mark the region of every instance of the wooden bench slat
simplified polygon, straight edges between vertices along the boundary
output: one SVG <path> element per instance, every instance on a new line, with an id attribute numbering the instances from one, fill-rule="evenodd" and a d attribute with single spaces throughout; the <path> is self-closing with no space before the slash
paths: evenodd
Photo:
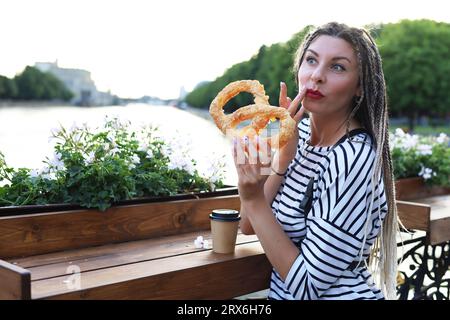
<path id="1" fill-rule="evenodd" d="M 20 267 L 2 260 L 0 260 L 0 300 L 27 300 L 31 299 L 31 285 L 30 272 Z"/>
<path id="2" fill-rule="evenodd" d="M 211 299 L 224 299 L 268 288 L 271 267 L 259 242 L 238 244 L 234 254 L 217 254 L 209 250 L 192 253 L 188 255 L 180 255 L 99 270 L 81 273 L 81 290 L 69 289 L 66 283 L 67 276 L 35 281 L 32 285 L 32 299 L 50 298 L 55 299 L 201 299 L 207 297 Z"/>
<path id="3" fill-rule="evenodd" d="M 72 268 L 79 268 L 80 272 L 85 272 L 90 271 L 155 259 L 159 259 L 172 256 L 197 252 L 204 249 L 196 249 L 193 243 L 198 233 L 189 233 L 178 236 L 170 236 L 161 238 L 151 239 L 93 248 L 76 250 L 61 252 L 62 259 L 58 259 L 53 253 L 52 263 L 48 263 L 48 259 L 44 256 L 36 256 L 27 259 L 28 264 L 36 265 L 27 269 L 31 271 L 32 281 L 61 276 L 68 276 Z M 256 241 L 258 237 L 239 234 L 237 238 L 238 244 Z M 210 232 L 202 232 L 205 239 L 211 239 Z M 18 261 L 19 266 L 25 266 Z"/>

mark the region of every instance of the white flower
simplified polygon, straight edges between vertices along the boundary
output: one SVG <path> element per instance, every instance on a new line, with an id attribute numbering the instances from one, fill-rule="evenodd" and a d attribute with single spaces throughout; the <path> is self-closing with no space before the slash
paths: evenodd
<path id="1" fill-rule="evenodd" d="M 61 128 L 57 128 L 55 127 L 51 129 L 51 134 L 54 136 L 56 136 L 61 132 Z"/>
<path id="2" fill-rule="evenodd" d="M 440 133 L 440 135 L 436 138 L 436 142 L 440 144 L 445 143 L 448 141 L 448 136 L 444 133 Z"/>
<path id="3" fill-rule="evenodd" d="M 168 165 L 168 168 L 174 170 L 178 169 L 187 171 L 190 174 L 194 174 L 195 170 L 195 167 L 191 160 L 182 155 L 174 153 L 170 156 L 170 157 Z"/>
<path id="4" fill-rule="evenodd" d="M 29 174 L 31 178 L 36 178 L 41 175 L 41 170 L 37 169 L 32 169 L 34 170 L 31 170 Z"/>
<path id="5" fill-rule="evenodd" d="M 82 134 L 80 132 L 76 132 L 73 136 L 73 141 L 76 142 L 80 142 L 81 140 Z"/>
<path id="6" fill-rule="evenodd" d="M 432 153 L 432 147 L 431 145 L 421 144 L 417 146 L 417 154 L 424 155 L 431 155 Z"/>
<path id="7" fill-rule="evenodd" d="M 149 159 L 153 158 L 154 155 L 152 150 L 150 149 L 147 150 L 146 158 L 150 158 Z"/>
<path id="8" fill-rule="evenodd" d="M 107 140 L 109 140 L 114 146 L 116 143 L 115 138 L 116 140 L 115 134 L 111 131 L 109 132 L 108 132 L 107 136 Z"/>
<path id="9" fill-rule="evenodd" d="M 44 179 L 52 180 L 56 179 L 56 174 L 54 172 L 50 172 L 50 168 L 49 168 L 45 166 L 38 171 L 40 176 Z"/>
<path id="10" fill-rule="evenodd" d="M 85 163 L 85 164 L 89 165 L 87 164 L 92 164 L 94 162 L 95 158 L 95 153 L 96 152 L 92 151 L 87 155 L 84 155 Z"/>
<path id="11" fill-rule="evenodd" d="M 149 145 L 145 142 L 140 142 L 138 147 L 138 151 L 142 151 L 145 152 L 149 149 Z"/>
<path id="12" fill-rule="evenodd" d="M 194 244 L 195 248 L 202 248 L 203 246 L 203 241 L 204 241 L 202 236 L 198 236 L 194 241 Z"/>
<path id="13" fill-rule="evenodd" d="M 110 149 L 110 145 L 106 143 L 103 144 L 103 148 L 106 152 L 107 151 Z"/>
<path id="14" fill-rule="evenodd" d="M 195 248 L 199 249 L 203 248 L 205 249 L 209 249 L 210 247 L 210 245 L 209 240 L 204 239 L 203 236 L 199 236 L 194 240 L 194 244 Z"/>
<path id="15" fill-rule="evenodd" d="M 82 128 L 82 127 L 78 125 L 74 120 L 71 126 L 68 130 L 67 133 L 70 134 L 76 131 L 77 131 Z"/>
<path id="16" fill-rule="evenodd" d="M 411 135 L 407 134 L 404 138 L 402 148 L 407 150 L 410 149 L 415 148 L 418 143 L 419 138 L 418 135 Z"/>
<path id="17" fill-rule="evenodd" d="M 432 176 L 436 176 L 436 174 L 432 169 L 428 168 L 426 168 L 422 166 L 420 173 L 419 171 L 419 176 L 421 176 L 426 180 L 430 179 Z"/>
<path id="18" fill-rule="evenodd" d="M 140 163 L 140 159 L 138 155 L 134 154 L 131 158 L 131 162 L 134 164 L 138 164 Z"/>
<path id="19" fill-rule="evenodd" d="M 50 131 L 51 135 L 48 137 L 48 141 L 49 143 L 54 139 L 58 136 L 57 135 L 61 132 L 61 129 L 59 128 L 52 128 Z"/>
<path id="20" fill-rule="evenodd" d="M 120 152 L 120 149 L 116 146 L 114 146 L 114 148 L 110 150 L 110 154 L 113 155 L 114 155 Z"/>
<path id="21" fill-rule="evenodd" d="M 56 152 L 53 154 L 53 158 L 49 161 L 50 168 L 51 167 L 57 170 L 64 170 L 65 167 L 63 162 L 62 160 L 62 156 L 60 153 Z"/>
<path id="22" fill-rule="evenodd" d="M 395 135 L 399 137 L 404 137 L 406 135 L 404 131 L 400 128 L 397 128 L 395 131 Z"/>
<path id="23" fill-rule="evenodd" d="M 223 179 L 222 175 L 223 173 L 222 171 L 225 166 L 224 157 L 225 156 L 220 157 L 216 155 L 211 158 L 210 158 L 208 164 L 207 162 L 206 170 L 202 170 L 201 175 L 207 179 L 209 183 L 212 190 L 216 189 L 215 188 L 215 184 L 219 181 Z"/>

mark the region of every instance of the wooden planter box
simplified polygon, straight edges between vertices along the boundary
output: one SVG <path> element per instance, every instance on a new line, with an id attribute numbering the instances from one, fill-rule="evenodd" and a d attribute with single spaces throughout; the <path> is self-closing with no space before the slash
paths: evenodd
<path id="1" fill-rule="evenodd" d="M 410 178 L 400 179 L 395 182 L 396 190 L 396 200 L 411 200 L 423 198 L 427 198 L 433 196 L 445 195 L 450 193 L 450 188 L 441 187 L 433 186 L 431 187 L 426 185 L 423 178 L 418 177 L 416 178 Z"/>
<path id="2" fill-rule="evenodd" d="M 8 208 L 0 217 L 0 299 L 200 299 L 204 298 L 225 299 L 264 289 L 268 286 L 271 267 L 256 237 L 239 234 L 235 254 L 218 255 L 208 250 L 195 248 L 193 241 L 199 234 L 208 238 L 210 229 L 209 212 L 218 208 L 240 209 L 240 203 L 236 188 L 209 194 L 197 195 L 188 199 L 169 199 L 138 203 L 117 205 L 103 212 L 97 210 L 80 208 L 54 211 L 56 206 L 45 206 L 45 212 L 39 212 L 37 208 Z M 81 287 L 71 288 L 66 285 L 70 275 L 67 270 L 76 265 L 81 275 Z"/>

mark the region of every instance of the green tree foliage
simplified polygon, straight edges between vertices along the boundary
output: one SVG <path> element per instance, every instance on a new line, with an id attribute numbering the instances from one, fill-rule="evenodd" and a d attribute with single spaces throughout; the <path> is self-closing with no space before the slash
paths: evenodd
<path id="1" fill-rule="evenodd" d="M 27 66 L 23 72 L 15 77 L 13 80 L 16 84 L 18 91 L 17 98 L 25 100 L 62 100 L 66 101 L 70 100 L 73 96 L 72 92 L 69 91 L 62 82 L 50 73 L 45 73 L 33 67 Z"/>
<path id="2" fill-rule="evenodd" d="M 416 120 L 419 115 L 429 115 L 436 116 L 443 115 L 450 110 L 450 60 L 450 24 L 437 22 L 429 20 L 403 20 L 398 23 L 385 25 L 378 39 L 378 43 L 382 57 L 386 80 L 390 107 L 393 112 L 405 115 L 410 119 L 410 128 L 412 129 Z"/>
<path id="3" fill-rule="evenodd" d="M 13 99 L 17 96 L 18 92 L 18 90 L 15 82 L 12 80 L 6 77 L 0 75 L 0 99 Z"/>
<path id="4" fill-rule="evenodd" d="M 186 96 L 185 100 L 190 106 L 201 108 L 208 108 L 215 96 L 229 83 L 233 81 L 247 79 L 254 79 L 258 80 L 264 85 L 266 93 L 270 98 L 271 105 L 278 105 L 279 85 L 281 81 L 286 82 L 288 89 L 288 95 L 293 98 L 297 89 L 295 82 L 295 78 L 292 72 L 292 67 L 296 51 L 300 42 L 311 28 L 311 25 L 294 35 L 287 43 L 279 43 L 269 46 L 262 46 L 259 50 L 257 54 L 247 61 L 236 64 L 226 70 L 224 74 L 213 81 L 201 84 Z M 253 103 L 253 97 L 249 94 L 241 93 L 229 102 L 225 107 L 226 112 L 234 111 L 237 107 Z"/>

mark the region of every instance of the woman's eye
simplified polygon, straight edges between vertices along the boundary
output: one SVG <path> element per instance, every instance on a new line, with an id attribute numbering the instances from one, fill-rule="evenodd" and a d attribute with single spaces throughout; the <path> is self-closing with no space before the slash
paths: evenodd
<path id="1" fill-rule="evenodd" d="M 306 60 L 307 63 L 310 64 L 314 63 L 315 62 L 315 58 L 311 57 L 307 57 Z"/>
<path id="2" fill-rule="evenodd" d="M 345 69 L 342 65 L 338 64 L 334 64 L 332 67 L 333 70 L 338 71 L 345 71 Z"/>

